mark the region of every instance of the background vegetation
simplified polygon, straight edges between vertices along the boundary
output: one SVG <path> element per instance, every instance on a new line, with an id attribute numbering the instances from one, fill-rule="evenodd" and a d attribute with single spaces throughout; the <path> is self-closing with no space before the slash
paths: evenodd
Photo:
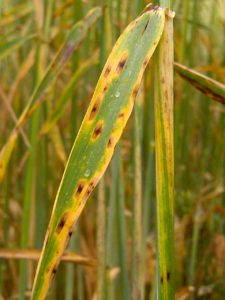
<path id="1" fill-rule="evenodd" d="M 0 0 L 0 108 L 0 148 L 4 146 L 20 116 L 50 63 L 49 75 L 36 98 L 37 105 L 28 111 L 3 179 L 0 186 L 0 298 L 5 299 L 24 299 L 30 296 L 37 260 L 39 256 L 56 193 L 67 159 L 101 71 L 116 39 L 123 30 L 145 7 L 145 1 L 134 0 L 94 1 L 66 0 L 32 1 Z M 138 281 L 138 288 L 145 299 L 156 299 L 156 193 L 155 172 L 154 91 L 153 60 L 146 70 L 141 89 L 136 100 L 135 108 L 111 163 L 97 189 L 93 192 L 72 236 L 68 249 L 69 253 L 64 256 L 48 299 L 130 299 Z M 175 73 L 174 96 L 175 122 L 174 126 L 175 156 L 175 247 L 176 299 L 225 299 L 225 195 L 224 187 L 225 165 L 225 107 L 197 90 Z M 225 5 L 223 0 L 173 0 L 172 7 L 175 12 L 174 29 L 175 61 L 201 72 L 220 82 L 225 83 L 224 31 Z M 89 30 L 82 36 L 68 60 L 60 61 L 57 54 L 64 42 L 68 31 L 96 5 L 103 7 L 103 13 L 90 24 L 88 18 L 84 21 Z M 137 246 L 141 249 L 139 274 L 136 269 L 135 254 Z M 136 235 L 136 228 L 141 229 Z"/>

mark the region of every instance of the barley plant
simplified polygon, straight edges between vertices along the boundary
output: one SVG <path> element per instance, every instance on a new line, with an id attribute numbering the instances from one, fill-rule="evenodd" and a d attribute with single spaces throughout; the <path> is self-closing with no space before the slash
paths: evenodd
<path id="1" fill-rule="evenodd" d="M 225 67 L 224 44 L 225 0 L 157 0 L 150 2 L 142 0 L 32 0 L 0 0 L 0 166 L 0 299 L 64 300 L 156 300 L 220 300 L 225 299 Z"/>

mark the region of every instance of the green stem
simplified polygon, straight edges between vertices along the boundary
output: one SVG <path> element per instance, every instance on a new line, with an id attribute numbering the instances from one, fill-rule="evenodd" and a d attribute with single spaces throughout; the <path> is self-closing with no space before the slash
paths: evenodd
<path id="1" fill-rule="evenodd" d="M 157 266 L 157 298 L 165 300 L 174 300 L 174 282 L 175 278 L 174 265 L 174 182 L 174 164 L 173 125 L 173 19 L 167 11 L 165 26 L 163 35 L 161 39 L 156 57 L 155 72 L 155 128 L 156 150 L 156 183 L 157 205 L 157 249 L 158 253 Z M 170 6 L 169 1 L 163 1 L 159 4 Z"/>

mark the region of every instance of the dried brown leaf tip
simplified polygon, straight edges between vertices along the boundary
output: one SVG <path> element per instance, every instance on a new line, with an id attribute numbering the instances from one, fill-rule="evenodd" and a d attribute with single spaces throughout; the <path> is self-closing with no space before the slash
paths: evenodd
<path id="1" fill-rule="evenodd" d="M 155 5 L 151 3 L 147 5 L 144 10 L 143 13 L 146 13 L 144 12 L 155 10 L 156 11 L 161 7 L 159 5 Z"/>
<path id="2" fill-rule="evenodd" d="M 95 140 L 100 137 L 101 133 L 102 135 L 103 127 L 103 123 L 102 121 L 98 123 L 95 128 L 92 135 L 92 139 Z"/>

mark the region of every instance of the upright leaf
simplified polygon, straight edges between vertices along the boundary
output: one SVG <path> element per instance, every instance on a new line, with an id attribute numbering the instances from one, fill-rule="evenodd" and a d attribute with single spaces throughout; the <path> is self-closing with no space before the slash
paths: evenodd
<path id="1" fill-rule="evenodd" d="M 157 52 L 155 68 L 155 100 L 154 104 L 155 108 L 155 132 L 156 154 L 156 185 L 157 207 L 157 299 L 162 300 L 174 300 L 174 279 L 175 275 L 174 270 L 174 226 L 173 222 L 174 214 L 174 156 L 173 133 L 173 19 L 172 21 L 173 14 L 168 11 L 166 14 L 165 27 Z"/>
<path id="2" fill-rule="evenodd" d="M 163 31 L 165 18 L 164 10 L 159 7 L 155 7 L 151 5 L 145 10 L 143 14 L 129 25 L 122 34 L 116 43 L 108 59 L 98 82 L 93 96 L 72 149 L 67 164 L 56 198 L 50 222 L 44 243 L 42 255 L 38 266 L 33 289 L 33 294 L 32 299 L 45 299 L 52 278 L 56 271 L 62 255 L 71 235 L 73 225 L 77 220 L 83 209 L 89 196 L 104 173 L 114 152 L 114 149 L 121 135 L 132 110 L 135 98 L 136 98 L 145 68 L 149 61 L 158 43 Z"/>

